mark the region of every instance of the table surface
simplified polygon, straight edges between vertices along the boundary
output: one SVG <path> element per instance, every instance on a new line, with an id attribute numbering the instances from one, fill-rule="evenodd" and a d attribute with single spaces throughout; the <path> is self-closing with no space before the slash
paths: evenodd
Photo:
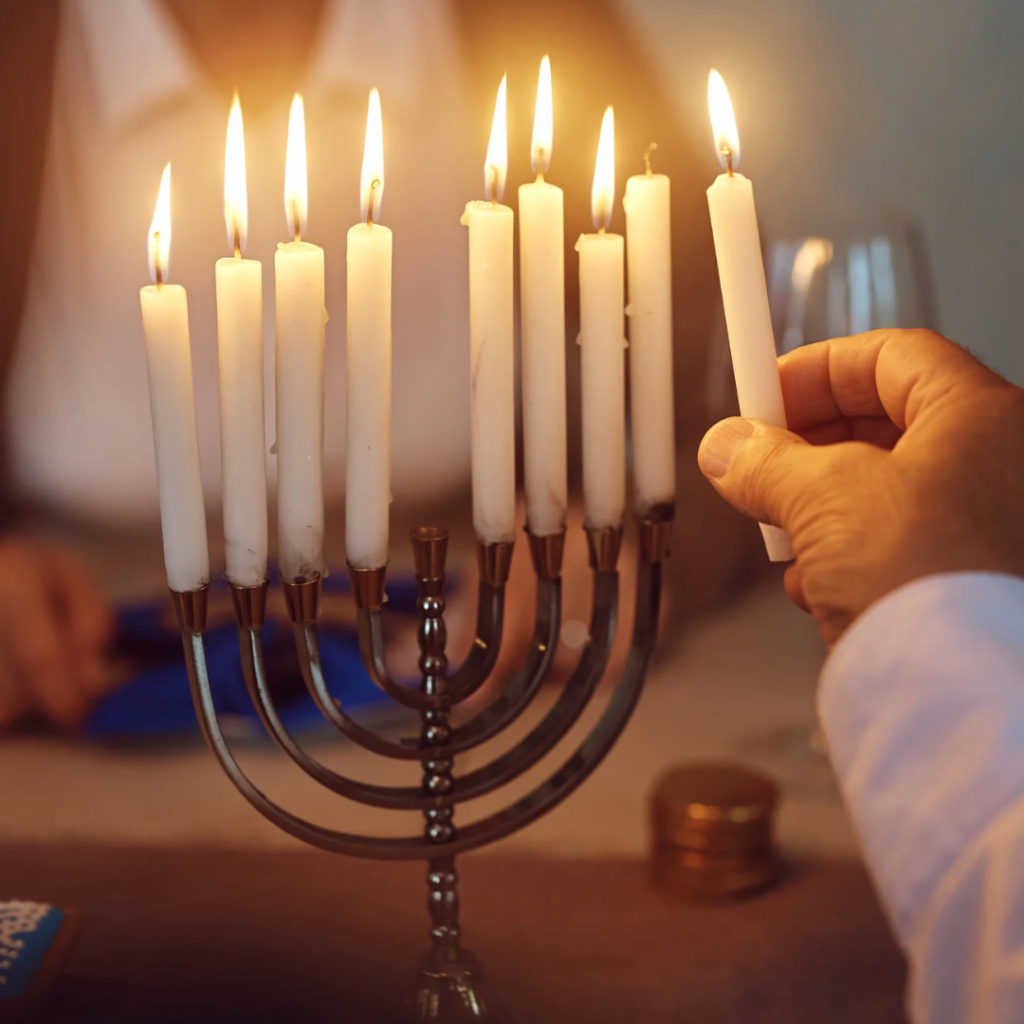
<path id="1" fill-rule="evenodd" d="M 743 902 L 723 905 L 678 902 L 651 889 L 644 867 L 634 861 L 468 855 L 460 863 L 464 942 L 483 961 L 490 991 L 519 1024 L 680 1024 L 900 1024 L 904 967 L 861 867 L 822 861 L 794 865 L 789 878 L 773 890 Z M 318 851 L 0 847 L 0 875 L 8 885 L 82 912 L 81 932 L 67 969 L 91 985 L 96 1024 L 195 1022 L 291 1024 L 396 1024 L 412 991 L 415 963 L 427 945 L 423 866 L 347 860 Z"/>
<path id="2" fill-rule="evenodd" d="M 814 690 L 824 651 L 809 620 L 789 604 L 778 577 L 764 581 L 721 610 L 691 621 L 657 663 L 632 722 L 608 759 L 572 798 L 542 819 L 498 845 L 460 860 L 467 944 L 482 956 L 505 1005 L 519 1021 L 739 1024 L 901 1022 L 903 964 L 858 858 L 854 837 L 826 762 L 814 745 Z M 399 1017 L 427 931 L 422 865 L 354 862 L 307 850 L 249 809 L 201 744 L 126 748 L 44 737 L 20 737 L 0 742 L 0 871 L 5 893 L 82 910 L 84 925 L 69 970 L 114 986 L 116 1001 L 103 994 L 101 1020 L 198 1021 L 394 1021 Z M 652 891 L 646 874 L 646 798 L 656 777 L 671 764 L 706 757 L 737 759 L 768 771 L 783 787 L 777 837 L 795 870 L 779 888 L 738 904 L 717 907 L 676 903 Z M 419 832 L 421 819 L 353 805 L 317 788 L 269 743 L 241 744 L 240 759 L 260 788 L 293 810 L 329 826 L 387 834 Z M 316 757 L 356 777 L 387 783 L 414 783 L 416 767 L 383 761 L 333 737 L 315 742 Z M 523 792 L 563 761 L 600 709 L 592 713 L 533 773 L 502 795 L 459 806 L 458 819 L 475 818 Z M 548 692 L 496 749 L 515 741 L 555 698 Z M 459 758 L 461 771 L 479 763 L 486 750 Z"/>

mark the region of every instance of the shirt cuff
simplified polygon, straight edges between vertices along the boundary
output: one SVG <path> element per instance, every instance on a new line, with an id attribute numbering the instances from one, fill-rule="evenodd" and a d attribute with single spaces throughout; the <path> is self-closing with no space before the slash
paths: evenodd
<path id="1" fill-rule="evenodd" d="M 826 661 L 819 688 L 819 712 L 830 753 L 870 867 L 895 930 L 905 944 L 917 918 L 941 880 L 970 842 L 1024 792 L 1024 579 L 991 573 L 958 573 L 923 578 L 894 591 L 865 612 L 845 634 Z"/>

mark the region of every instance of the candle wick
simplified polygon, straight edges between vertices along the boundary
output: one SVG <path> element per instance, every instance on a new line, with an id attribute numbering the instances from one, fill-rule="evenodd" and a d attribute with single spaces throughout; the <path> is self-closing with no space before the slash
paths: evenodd
<path id="1" fill-rule="evenodd" d="M 598 234 L 599 236 L 603 236 L 605 234 L 606 230 L 605 226 L 601 225 L 598 229 Z"/>
<path id="2" fill-rule="evenodd" d="M 233 239 L 234 255 L 235 259 L 240 259 L 241 255 L 241 248 L 240 231 L 237 222 L 233 226 Z"/>
<path id="3" fill-rule="evenodd" d="M 538 172 L 536 176 L 536 183 L 543 183 L 545 179 L 544 178 L 544 172 Z"/>
<path id="4" fill-rule="evenodd" d="M 153 242 L 156 255 L 155 266 L 155 276 L 157 289 L 161 289 L 163 284 L 163 269 L 160 260 L 160 238 L 161 232 L 158 230 L 153 232 Z"/>
<path id="5" fill-rule="evenodd" d="M 487 167 L 487 180 L 486 197 L 490 202 L 492 206 L 497 206 L 497 189 L 499 177 L 499 171 L 497 165 L 490 163 Z"/>
<path id="6" fill-rule="evenodd" d="M 721 146 L 721 152 L 726 162 L 726 170 L 729 177 L 733 177 L 734 173 L 733 162 L 733 156 L 731 148 L 726 145 Z"/>
<path id="7" fill-rule="evenodd" d="M 374 178 L 370 184 L 370 194 L 367 212 L 367 218 L 366 222 L 368 226 L 372 228 L 374 221 L 375 195 L 375 191 L 381 187 L 381 182 L 379 178 Z"/>
<path id="8" fill-rule="evenodd" d="M 653 174 L 651 159 L 652 153 L 658 148 L 658 144 L 656 142 L 652 142 L 645 151 L 644 158 L 646 169 L 646 175 L 650 178 Z"/>
<path id="9" fill-rule="evenodd" d="M 297 243 L 301 242 L 301 230 L 299 213 L 298 211 L 297 204 L 293 199 L 292 206 L 292 213 L 294 237 L 294 241 Z"/>

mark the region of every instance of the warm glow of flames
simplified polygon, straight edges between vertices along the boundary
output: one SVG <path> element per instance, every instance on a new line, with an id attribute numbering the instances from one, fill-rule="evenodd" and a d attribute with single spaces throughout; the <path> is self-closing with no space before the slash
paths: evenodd
<path id="1" fill-rule="evenodd" d="M 150 275 L 152 280 L 159 285 L 166 281 L 168 273 L 171 232 L 170 186 L 171 165 L 169 161 L 163 171 L 154 213 L 148 235 L 148 254 Z"/>
<path id="2" fill-rule="evenodd" d="M 247 191 L 243 121 L 238 94 L 236 93 L 233 100 L 227 127 L 225 158 L 224 193 L 224 213 L 229 247 L 235 252 L 236 246 L 239 253 L 245 249 L 247 237 Z"/>
<path id="3" fill-rule="evenodd" d="M 593 181 L 591 206 L 594 225 L 600 230 L 604 230 L 610 225 L 614 201 L 615 185 L 614 120 L 613 108 L 609 106 L 605 112 L 602 123 L 598 147 Z"/>
<path id="4" fill-rule="evenodd" d="M 539 74 L 531 152 L 531 164 L 533 172 L 541 175 L 547 172 L 551 161 L 553 133 L 553 105 L 550 60 L 546 55 L 542 58 Z"/>
<path id="5" fill-rule="evenodd" d="M 728 168 L 727 153 L 731 158 L 731 165 L 734 170 L 738 166 L 740 157 L 740 144 L 734 112 L 728 90 L 720 73 L 713 69 L 709 74 L 708 89 L 708 99 L 709 109 L 715 141 L 716 151 L 723 168 Z"/>
<path id="6" fill-rule="evenodd" d="M 805 296 L 809 290 L 814 273 L 820 268 L 828 264 L 833 259 L 833 243 L 828 239 L 816 237 L 810 237 L 805 240 L 795 255 L 791 278 L 794 291 Z"/>
<path id="7" fill-rule="evenodd" d="M 497 95 L 490 137 L 485 164 L 485 195 L 489 201 L 500 201 L 503 195 L 506 182 L 508 158 L 507 135 L 507 105 L 506 100 L 507 76 L 503 76 Z"/>
<path id="8" fill-rule="evenodd" d="M 361 216 L 364 221 L 369 223 L 378 220 L 384 182 L 384 169 L 381 108 L 378 90 L 374 88 L 370 92 L 366 128 L 364 150 L 360 182 Z"/>
<path id="9" fill-rule="evenodd" d="M 305 232 L 307 219 L 307 171 L 304 109 L 302 96 L 296 92 L 291 106 L 288 129 L 286 159 L 284 198 L 286 215 L 289 231 L 297 238 Z"/>

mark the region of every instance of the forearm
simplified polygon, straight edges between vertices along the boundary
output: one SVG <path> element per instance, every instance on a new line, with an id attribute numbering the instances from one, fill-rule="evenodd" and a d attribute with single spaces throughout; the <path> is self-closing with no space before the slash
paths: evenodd
<path id="1" fill-rule="evenodd" d="M 819 710 L 834 762 L 884 904 L 911 963 L 910 1004 L 914 1024 L 957 1021 L 996 1024 L 1024 1019 L 1024 929 L 1012 925 L 1024 919 L 1024 686 L 1024 580 L 989 574 L 933 576 L 900 589 L 868 610 L 835 648 L 822 675 Z"/>

